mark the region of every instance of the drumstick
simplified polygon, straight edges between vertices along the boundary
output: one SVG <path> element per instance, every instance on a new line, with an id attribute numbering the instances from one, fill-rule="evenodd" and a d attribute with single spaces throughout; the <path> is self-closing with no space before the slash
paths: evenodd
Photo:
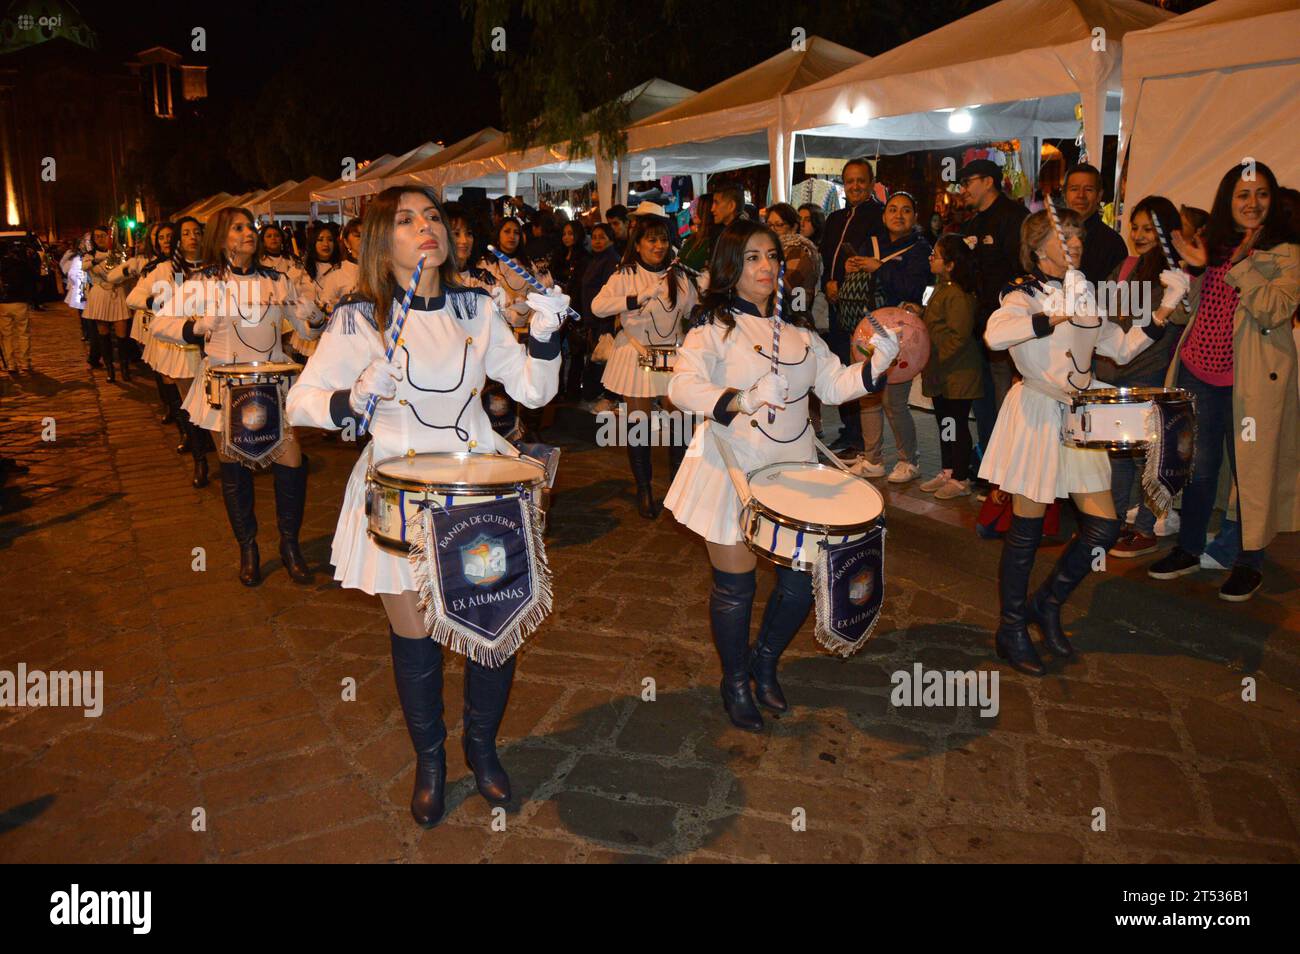
<path id="1" fill-rule="evenodd" d="M 908 251 L 913 247 L 915 243 L 888 255 L 880 260 L 881 264 L 883 264 L 900 256 Z"/>
<path id="2" fill-rule="evenodd" d="M 1149 214 L 1160 243 L 1165 258 L 1170 268 L 1180 268 L 1182 263 L 1175 256 L 1170 244 L 1155 212 L 1152 210 Z M 1184 308 L 1188 308 L 1188 297 L 1185 293 L 1181 302 Z"/>
<path id="3" fill-rule="evenodd" d="M 772 348 L 771 371 L 773 375 L 779 374 L 780 328 L 782 317 L 782 293 L 785 270 L 785 265 L 783 261 L 779 269 L 777 286 L 775 292 L 775 304 L 773 318 L 773 343 Z M 769 406 L 768 417 L 769 426 L 775 422 L 775 409 Z"/>
<path id="4" fill-rule="evenodd" d="M 536 291 L 544 295 L 547 293 L 547 289 L 530 273 L 521 266 L 512 258 L 490 244 L 486 247 L 500 262 L 508 267 L 521 277 Z M 571 308 L 566 308 L 564 315 L 565 319 L 581 320 L 581 316 Z"/>
<path id="5" fill-rule="evenodd" d="M 1062 250 L 1062 254 L 1065 259 L 1068 269 L 1074 269 L 1075 267 L 1072 256 L 1067 246 L 1062 227 L 1053 205 L 1049 198 L 1045 203 L 1045 207 L 1052 225 L 1055 231 Z"/>
<path id="6" fill-rule="evenodd" d="M 422 254 L 417 262 L 402 302 L 399 313 L 393 323 L 391 337 L 386 349 L 386 360 L 391 362 L 397 342 L 400 336 L 416 290 L 422 274 L 426 256 Z M 377 404 L 378 396 L 373 394 L 368 397 L 364 414 L 357 435 L 359 437 L 365 434 Z"/>

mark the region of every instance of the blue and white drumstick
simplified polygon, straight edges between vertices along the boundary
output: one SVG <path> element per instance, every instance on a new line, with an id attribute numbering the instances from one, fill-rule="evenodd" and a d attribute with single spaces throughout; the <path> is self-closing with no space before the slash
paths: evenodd
<path id="1" fill-rule="evenodd" d="M 511 269 L 522 278 L 536 291 L 544 295 L 547 293 L 547 289 L 530 273 L 521 266 L 512 258 L 490 244 L 486 247 L 500 262 Z M 581 320 L 581 316 L 571 308 L 566 308 L 564 315 L 565 319 Z"/>
<path id="2" fill-rule="evenodd" d="M 779 374 L 780 333 L 782 318 L 782 293 L 785 270 L 785 265 L 783 261 L 779 269 L 778 280 L 775 295 L 775 304 L 772 322 L 773 328 L 773 343 L 772 348 L 771 371 L 773 375 Z M 769 406 L 768 415 L 769 426 L 775 422 L 775 409 Z"/>
<path id="3" fill-rule="evenodd" d="M 392 333 L 386 349 L 386 360 L 391 362 L 397 342 L 402 333 L 403 327 L 422 274 L 426 256 L 421 255 L 415 267 L 401 304 L 400 310 L 392 325 Z M 358 430 L 358 437 L 364 435 L 377 405 L 378 396 L 373 394 L 368 397 L 364 414 Z"/>
<path id="4" fill-rule="evenodd" d="M 1054 229 L 1061 247 L 1063 256 L 1069 269 L 1075 269 L 1075 264 L 1066 242 L 1061 224 L 1050 198 L 1045 203 L 1049 218 Z"/>
<path id="5" fill-rule="evenodd" d="M 1171 246 L 1155 212 L 1151 211 L 1149 215 L 1161 246 L 1165 258 L 1170 268 L 1181 268 L 1181 261 L 1174 256 Z M 1183 308 L 1188 308 L 1188 297 L 1185 293 L 1182 299 Z"/>

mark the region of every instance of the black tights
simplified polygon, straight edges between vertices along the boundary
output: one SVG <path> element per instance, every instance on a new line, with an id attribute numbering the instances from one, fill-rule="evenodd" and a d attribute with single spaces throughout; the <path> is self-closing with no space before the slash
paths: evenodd
<path id="1" fill-rule="evenodd" d="M 972 453 L 972 441 L 969 426 L 969 417 L 972 403 L 972 399 L 949 399 L 941 397 L 933 397 L 936 419 L 940 432 L 940 446 L 942 469 L 951 469 L 953 479 L 963 481 L 970 477 L 970 464 Z M 952 439 L 946 439 L 949 433 L 953 434 Z"/>

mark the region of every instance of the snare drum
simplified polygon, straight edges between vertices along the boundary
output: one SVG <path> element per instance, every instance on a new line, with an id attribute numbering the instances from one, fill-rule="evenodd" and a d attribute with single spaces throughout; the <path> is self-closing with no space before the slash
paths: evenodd
<path id="1" fill-rule="evenodd" d="M 223 407 L 223 388 L 245 385 L 277 383 L 286 391 L 291 379 L 302 371 L 302 365 L 292 362 L 245 362 L 210 366 L 205 373 L 205 387 L 207 402 L 213 408 Z"/>
<path id="2" fill-rule="evenodd" d="M 426 501 L 443 509 L 520 496 L 523 491 L 539 495 L 546 482 L 545 466 L 529 457 L 513 457 L 491 453 L 447 452 L 389 458 L 371 465 L 367 470 L 365 505 L 369 535 L 378 545 L 404 553 L 409 549 L 407 526 Z"/>
<path id="3" fill-rule="evenodd" d="M 675 358 L 678 349 L 676 345 L 667 345 L 661 346 L 647 345 L 648 353 L 644 354 L 638 353 L 638 365 L 643 368 L 666 373 L 673 373 Z"/>
<path id="4" fill-rule="evenodd" d="M 748 475 L 751 498 L 741 513 L 741 530 L 748 548 L 781 565 L 804 571 L 811 571 L 820 554 L 819 542 L 842 543 L 864 538 L 881 521 L 884 509 L 883 496 L 863 479 L 847 474 L 836 468 L 813 462 L 779 462 L 762 467 Z"/>
<path id="5" fill-rule="evenodd" d="M 1084 390 L 1074 393 L 1062 429 L 1062 440 L 1066 445 L 1081 448 L 1121 451 L 1145 447 L 1150 440 L 1147 419 L 1155 404 L 1165 405 L 1169 410 L 1185 408 L 1190 411 L 1192 404 L 1191 393 L 1183 389 L 1151 387 L 1121 387 Z"/>

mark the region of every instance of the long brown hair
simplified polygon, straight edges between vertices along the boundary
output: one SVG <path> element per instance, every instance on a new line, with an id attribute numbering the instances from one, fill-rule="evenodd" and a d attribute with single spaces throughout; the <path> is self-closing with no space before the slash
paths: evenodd
<path id="1" fill-rule="evenodd" d="M 446 229 L 447 256 L 439 269 L 441 291 L 448 293 L 464 290 L 457 271 L 454 248 L 451 244 L 450 219 L 433 189 L 423 186 L 392 186 L 379 193 L 369 204 L 364 214 L 358 265 L 359 269 L 357 293 L 373 305 L 373 318 L 381 334 L 385 332 L 393 300 L 399 289 L 392 268 L 392 238 L 394 230 L 394 220 L 402 194 L 413 193 L 423 195 L 431 201 Z"/>
<path id="2" fill-rule="evenodd" d="M 642 239 L 656 232 L 661 232 L 668 246 L 664 264 L 669 273 L 671 279 L 668 283 L 668 297 L 670 309 L 676 309 L 679 290 L 679 279 L 693 283 L 693 279 L 686 273 L 674 268 L 675 257 L 668 228 L 668 219 L 649 215 L 640 215 L 635 218 L 619 267 L 634 270 L 637 264 L 644 265 L 637 250 L 637 246 Z"/>
<path id="3" fill-rule="evenodd" d="M 776 234 L 764 224 L 740 217 L 726 227 L 718 237 L 709 269 L 710 284 L 692 313 L 692 326 L 713 322 L 721 324 L 728 334 L 735 325 L 735 317 L 731 312 L 736 300 L 736 287 L 744 271 L 744 254 L 750 239 L 756 235 L 765 235 L 771 240 L 778 256 L 778 262 L 783 265 L 785 261 L 783 248 Z M 784 289 L 778 284 L 775 293 L 783 295 L 783 320 L 792 325 L 806 325 L 805 321 L 793 313 L 784 296 Z"/>
<path id="4" fill-rule="evenodd" d="M 224 274 L 229 264 L 226 255 L 226 244 L 229 231 L 234 219 L 239 216 L 245 217 L 251 225 L 256 221 L 248 209 L 241 207 L 226 207 L 219 210 L 204 230 L 201 252 L 202 264 L 206 267 L 214 267 Z M 251 264 L 255 269 L 258 265 L 258 254 L 255 250 Z"/>

